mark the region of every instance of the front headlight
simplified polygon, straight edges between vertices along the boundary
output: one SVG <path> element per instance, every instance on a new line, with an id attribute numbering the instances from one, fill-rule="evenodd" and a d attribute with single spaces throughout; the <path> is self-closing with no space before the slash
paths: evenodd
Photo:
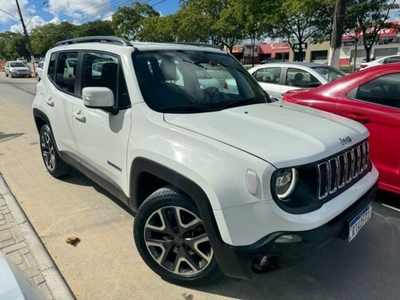
<path id="1" fill-rule="evenodd" d="M 275 185 L 275 190 L 276 194 L 281 201 L 288 201 L 290 197 L 296 189 L 298 180 L 298 171 L 294 168 L 289 168 L 287 169 L 279 170 L 276 176 Z"/>

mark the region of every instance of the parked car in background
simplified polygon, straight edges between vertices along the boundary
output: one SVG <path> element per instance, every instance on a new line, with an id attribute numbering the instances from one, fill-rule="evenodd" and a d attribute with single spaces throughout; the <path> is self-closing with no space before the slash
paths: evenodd
<path id="1" fill-rule="evenodd" d="M 248 70 L 253 77 L 259 82 L 263 89 L 269 93 L 273 98 L 282 99 L 282 95 L 289 90 L 304 88 L 316 87 L 339 78 L 346 76 L 344 72 L 338 69 L 325 65 L 314 63 L 290 62 L 275 62 L 254 67 Z"/>
<path id="2" fill-rule="evenodd" d="M 43 69 L 44 61 L 40 61 L 36 66 L 35 73 L 38 81 L 40 81 L 42 77 Z"/>
<path id="3" fill-rule="evenodd" d="M 23 58 L 18 58 L 15 60 L 23 63 L 26 64 L 26 60 Z"/>
<path id="4" fill-rule="evenodd" d="M 399 141 L 400 135 L 400 63 L 395 63 L 368 68 L 364 71 L 351 74 L 343 78 L 314 89 L 287 92 L 282 99 L 289 102 L 312 107 L 344 116 L 364 124 L 370 132 L 370 153 L 372 160 L 380 172 L 379 187 L 390 192 L 400 193 L 400 145 Z"/>
<path id="5" fill-rule="evenodd" d="M 272 57 L 268 58 L 264 60 L 261 61 L 260 64 L 264 64 L 274 62 L 285 62 L 288 60 L 286 59 L 280 59 L 275 57 Z"/>
<path id="6" fill-rule="evenodd" d="M 19 61 L 8 61 L 6 64 L 5 69 L 6 77 L 10 76 L 11 78 L 16 77 L 31 77 L 31 72 L 29 68 L 23 62 Z"/>
<path id="7" fill-rule="evenodd" d="M 400 55 L 393 55 L 389 56 L 383 57 L 382 58 L 368 62 L 364 61 L 360 64 L 360 71 L 370 67 L 376 66 L 384 64 L 394 63 L 396 62 L 400 62 Z"/>

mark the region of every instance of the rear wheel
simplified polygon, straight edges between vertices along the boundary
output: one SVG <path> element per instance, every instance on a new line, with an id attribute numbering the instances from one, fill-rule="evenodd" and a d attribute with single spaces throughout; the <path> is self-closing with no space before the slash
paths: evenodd
<path id="1" fill-rule="evenodd" d="M 50 127 L 46 124 L 41 127 L 40 134 L 40 145 L 42 156 L 45 166 L 47 170 L 53 177 L 58 178 L 64 176 L 68 174 L 72 171 L 72 167 L 65 163 L 61 158 L 58 153 L 54 139 Z"/>
<path id="2" fill-rule="evenodd" d="M 148 197 L 140 207 L 136 215 L 134 225 L 134 236 L 136 245 L 140 254 L 148 266 L 165 280 L 175 284 L 190 286 L 196 286 L 205 285 L 215 280 L 221 273 L 217 263 L 204 225 L 197 208 L 189 197 L 181 192 L 171 187 L 166 187 L 158 190 Z"/>

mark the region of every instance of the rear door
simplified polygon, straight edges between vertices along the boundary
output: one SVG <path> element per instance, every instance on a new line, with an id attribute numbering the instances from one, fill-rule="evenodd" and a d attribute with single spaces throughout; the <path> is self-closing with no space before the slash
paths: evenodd
<path id="1" fill-rule="evenodd" d="M 336 113 L 360 122 L 364 124 L 370 132 L 370 153 L 373 161 L 380 173 L 380 187 L 395 192 L 400 192 L 400 97 L 400 72 L 387 74 L 379 73 L 364 79 L 342 92 L 338 99 L 336 106 Z"/>
<path id="2" fill-rule="evenodd" d="M 282 98 L 281 91 L 281 86 L 280 82 L 282 70 L 282 67 L 276 66 L 270 66 L 272 67 L 267 67 L 261 68 L 255 71 L 252 75 L 259 83 L 264 90 L 268 92 L 271 96 L 280 99 Z"/>

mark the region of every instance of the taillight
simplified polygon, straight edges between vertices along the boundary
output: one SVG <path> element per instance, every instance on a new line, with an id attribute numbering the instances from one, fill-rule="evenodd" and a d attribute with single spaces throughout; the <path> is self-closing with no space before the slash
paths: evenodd
<path id="1" fill-rule="evenodd" d="M 367 67 L 367 64 L 360 64 L 360 67 L 361 69 Z"/>
<path id="2" fill-rule="evenodd" d="M 224 81 L 223 87 L 224 89 L 228 89 L 228 85 L 226 81 Z"/>

